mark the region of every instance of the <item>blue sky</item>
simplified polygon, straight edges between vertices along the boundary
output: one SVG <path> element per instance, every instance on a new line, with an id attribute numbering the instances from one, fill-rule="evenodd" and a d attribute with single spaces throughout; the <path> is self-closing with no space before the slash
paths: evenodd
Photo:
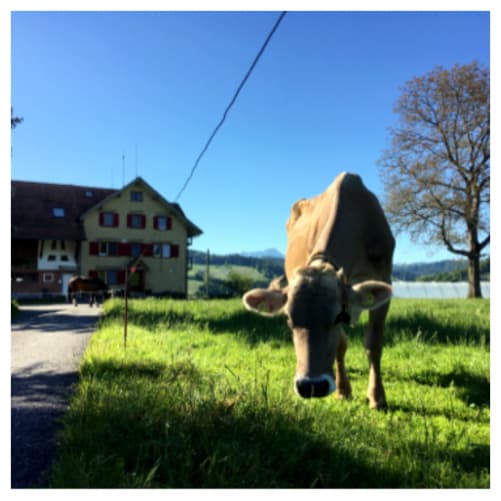
<path id="1" fill-rule="evenodd" d="M 179 201 L 189 218 L 204 230 L 204 235 L 196 239 L 192 248 L 220 253 L 258 250 L 271 247 L 286 251 L 285 224 L 294 201 L 321 193 L 341 171 L 357 172 L 375 195 L 384 196 L 376 162 L 389 142 L 388 128 L 397 120 L 392 110 L 405 81 L 431 71 L 437 64 L 448 68 L 475 60 L 490 66 L 489 12 L 288 12 Z M 138 174 L 173 202 L 197 157 L 279 14 L 274 12 L 12 12 L 11 98 L 15 113 L 25 120 L 12 134 L 11 177 L 15 179 L 119 188 Z M 397 238 L 396 264 L 457 257 L 443 250 L 411 244 L 405 234 Z"/>

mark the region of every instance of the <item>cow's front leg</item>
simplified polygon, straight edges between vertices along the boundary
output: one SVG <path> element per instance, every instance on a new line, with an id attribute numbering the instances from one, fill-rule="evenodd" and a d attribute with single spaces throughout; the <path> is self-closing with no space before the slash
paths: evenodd
<path id="1" fill-rule="evenodd" d="M 352 393 L 350 382 L 346 371 L 344 358 L 347 348 L 347 337 L 342 328 L 340 328 L 341 331 L 339 344 L 337 349 L 336 358 L 336 399 L 343 399 L 350 398 Z"/>
<path id="2" fill-rule="evenodd" d="M 383 335 L 385 318 L 389 309 L 389 302 L 379 308 L 369 312 L 369 326 L 365 338 L 365 346 L 369 364 L 369 381 L 367 395 L 367 399 L 371 408 L 382 410 L 387 409 L 387 404 L 381 374 L 381 360 L 383 345 Z"/>

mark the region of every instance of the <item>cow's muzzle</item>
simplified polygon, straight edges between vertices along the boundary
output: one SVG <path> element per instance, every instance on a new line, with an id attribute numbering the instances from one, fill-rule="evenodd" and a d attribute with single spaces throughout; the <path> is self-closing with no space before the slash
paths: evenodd
<path id="1" fill-rule="evenodd" d="M 295 389 L 297 394 L 304 398 L 319 397 L 324 397 L 329 395 L 335 391 L 336 385 L 331 375 L 323 375 L 316 378 L 302 377 L 296 377 L 295 384 Z"/>

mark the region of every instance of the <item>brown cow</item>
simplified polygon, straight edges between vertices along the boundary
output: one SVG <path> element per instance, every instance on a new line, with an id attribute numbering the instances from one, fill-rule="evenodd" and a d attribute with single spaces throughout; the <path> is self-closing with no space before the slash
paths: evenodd
<path id="1" fill-rule="evenodd" d="M 267 316 L 284 313 L 292 331 L 297 361 L 294 390 L 304 398 L 327 396 L 337 389 L 336 398 L 347 398 L 351 396 L 351 388 L 344 364 L 347 340 L 341 323 L 355 324 L 362 310 L 369 310 L 369 326 L 364 340 L 369 363 L 369 382 L 367 396 L 371 408 L 384 409 L 387 405 L 381 376 L 380 365 L 383 341 L 383 329 L 392 292 L 391 285 L 392 261 L 395 241 L 378 200 L 365 186 L 358 175 L 341 173 L 324 193 L 313 198 L 300 200 L 293 205 L 287 225 L 288 244 L 285 262 L 285 269 L 288 285 L 284 287 L 279 278 L 275 279 L 267 289 L 253 289 L 245 294 L 243 300 L 247 309 Z M 335 380 L 333 371 L 334 361 L 337 361 Z"/>

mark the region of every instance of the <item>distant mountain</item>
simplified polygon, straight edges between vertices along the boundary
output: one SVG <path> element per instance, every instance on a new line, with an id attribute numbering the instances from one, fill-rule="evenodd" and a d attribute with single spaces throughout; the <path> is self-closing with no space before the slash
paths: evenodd
<path id="1" fill-rule="evenodd" d="M 269 248 L 261 251 L 247 252 L 242 252 L 239 254 L 245 257 L 263 258 L 267 258 L 284 259 L 285 256 L 279 251 L 277 249 L 273 248 Z"/>

